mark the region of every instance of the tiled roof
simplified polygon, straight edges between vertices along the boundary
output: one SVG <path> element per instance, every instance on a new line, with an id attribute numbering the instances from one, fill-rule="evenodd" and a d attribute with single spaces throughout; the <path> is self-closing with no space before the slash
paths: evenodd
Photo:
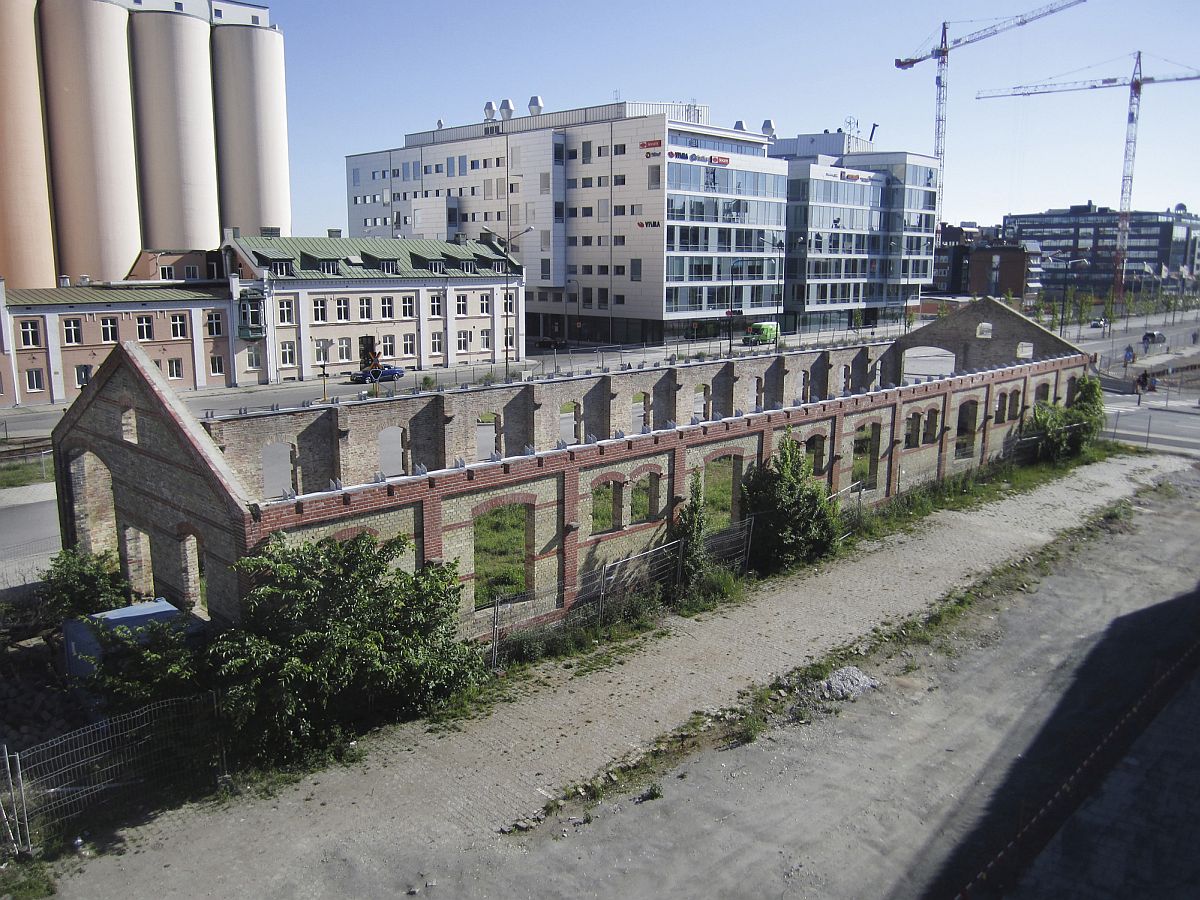
<path id="1" fill-rule="evenodd" d="M 277 280 L 295 279 L 318 280 L 333 278 L 359 279 L 426 278 L 447 275 L 458 277 L 492 277 L 503 272 L 503 267 L 493 272 L 490 264 L 507 259 L 517 268 L 518 264 L 499 250 L 486 243 L 475 241 L 459 243 L 420 239 L 295 237 L 276 238 L 243 236 L 232 240 L 246 257 L 266 266 L 273 262 L 291 260 L 292 275 L 273 277 Z M 319 267 L 320 261 L 338 261 L 337 274 L 322 272 Z M 445 272 L 433 272 L 427 266 L 430 261 L 442 261 Z M 381 264 L 386 261 L 395 263 L 395 272 L 385 272 Z M 460 265 L 464 262 L 475 263 L 476 271 L 467 271 Z"/>
<path id="2" fill-rule="evenodd" d="M 229 297 L 228 288 L 225 284 L 188 287 L 149 282 L 145 286 L 124 283 L 117 285 L 99 284 L 58 288 L 28 289 L 12 289 L 5 292 L 7 307 L 20 307 L 70 305 L 96 305 L 126 303 L 158 304 L 192 301 L 227 301 Z"/>

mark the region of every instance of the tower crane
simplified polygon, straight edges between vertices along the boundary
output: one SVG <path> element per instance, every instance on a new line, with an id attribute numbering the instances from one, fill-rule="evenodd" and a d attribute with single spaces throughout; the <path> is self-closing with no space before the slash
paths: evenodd
<path id="1" fill-rule="evenodd" d="M 1087 0 L 1058 0 L 1028 12 L 996 22 L 989 26 L 958 38 L 948 41 L 948 22 L 942 22 L 940 44 L 921 56 L 895 60 L 895 66 L 900 69 L 908 69 L 928 59 L 936 59 L 938 64 L 936 80 L 936 104 L 934 154 L 939 164 L 939 179 L 943 178 L 944 166 L 949 51 L 985 39 L 1080 4 Z M 935 230 L 939 227 L 941 219 L 942 192 L 940 183 L 936 198 L 936 213 Z"/>
<path id="2" fill-rule="evenodd" d="M 1078 81 L 1024 85 L 1007 89 L 979 91 L 976 99 L 988 99 L 1011 96 L 1027 96 L 1052 93 L 1123 87 L 1129 87 L 1127 124 L 1116 247 L 1114 253 L 1114 277 L 1113 292 L 1114 302 L 1124 306 L 1124 270 L 1128 247 L 1137 132 L 1142 89 L 1147 84 L 1200 80 L 1200 71 L 1188 74 L 1144 77 L 1142 73 L 1142 55 L 1139 50 L 1135 55 L 1132 75 L 1128 78 L 1115 77 Z"/>

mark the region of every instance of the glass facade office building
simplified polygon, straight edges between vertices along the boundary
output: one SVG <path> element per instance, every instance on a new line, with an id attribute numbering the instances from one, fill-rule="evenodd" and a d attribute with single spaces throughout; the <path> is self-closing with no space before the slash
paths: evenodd
<path id="1" fill-rule="evenodd" d="M 1040 213 L 1007 215 L 1003 220 L 1006 239 L 1038 241 L 1048 262 L 1042 275 L 1045 295 L 1060 297 L 1070 287 L 1098 296 L 1104 296 L 1113 286 L 1119 212 L 1107 207 L 1098 207 L 1090 203 Z M 1173 210 L 1161 212 L 1137 211 L 1130 212 L 1130 230 L 1125 269 L 1126 289 L 1135 292 L 1160 289 L 1194 289 L 1197 269 L 1200 265 L 1200 216 L 1188 212 L 1186 206 L 1179 204 Z"/>
<path id="2" fill-rule="evenodd" d="M 789 158 L 788 185 L 785 327 L 811 329 L 865 326 L 902 321 L 907 307 L 918 305 L 921 291 L 932 286 L 937 193 L 940 188 L 936 159 L 915 154 L 861 150 L 836 155 L 792 156 L 793 148 L 807 145 L 805 136 L 784 142 L 772 151 Z M 866 143 L 846 134 L 846 145 L 861 147 Z M 823 135 L 825 145 L 834 135 Z"/>

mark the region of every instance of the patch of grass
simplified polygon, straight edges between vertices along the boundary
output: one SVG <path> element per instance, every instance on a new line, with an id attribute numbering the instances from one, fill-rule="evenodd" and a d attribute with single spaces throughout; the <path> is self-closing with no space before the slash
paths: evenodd
<path id="1" fill-rule="evenodd" d="M 718 531 L 729 527 L 731 523 L 731 516 L 733 481 L 733 457 L 722 457 L 706 464 L 704 468 L 704 504 L 708 512 L 708 525 L 711 530 Z"/>
<path id="2" fill-rule="evenodd" d="M 17 463 L 0 466 L 0 488 L 12 488 L 53 481 L 53 466 L 47 458 L 44 476 L 42 464 L 38 462 Z"/>
<path id="3" fill-rule="evenodd" d="M 490 605 L 496 597 L 512 596 L 524 593 L 526 589 L 525 549 L 527 507 L 519 504 L 511 504 L 491 510 L 476 520 L 474 527 L 475 557 L 475 605 L 477 609 Z"/>
<path id="4" fill-rule="evenodd" d="M 8 859 L 0 865 L 0 897 L 13 900 L 39 900 L 56 894 L 55 880 L 49 866 L 42 860 L 20 859 Z"/>

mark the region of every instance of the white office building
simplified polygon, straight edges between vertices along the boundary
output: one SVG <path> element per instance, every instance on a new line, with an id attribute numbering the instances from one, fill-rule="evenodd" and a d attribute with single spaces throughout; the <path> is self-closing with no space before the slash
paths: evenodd
<path id="1" fill-rule="evenodd" d="M 693 104 L 625 101 L 559 112 L 543 112 L 540 98 L 533 97 L 526 116 L 516 116 L 511 101 L 485 105 L 483 122 L 408 134 L 403 147 L 347 157 L 347 196 L 350 236 L 452 240 L 459 235 L 474 239 L 490 232 L 507 241 L 526 269 L 526 330 L 530 337 L 623 343 L 657 342 L 682 335 L 721 334 L 730 322 L 774 320 L 780 315 L 787 162 L 768 155 L 773 128 L 767 123 L 763 134 L 709 125 L 707 107 Z"/>
<path id="2" fill-rule="evenodd" d="M 770 155 L 787 160 L 788 172 L 786 329 L 843 328 L 901 321 L 908 309 L 914 310 L 933 281 L 934 241 L 940 174 L 936 158 L 912 153 L 876 151 L 869 141 L 840 130 L 774 141 Z"/>

